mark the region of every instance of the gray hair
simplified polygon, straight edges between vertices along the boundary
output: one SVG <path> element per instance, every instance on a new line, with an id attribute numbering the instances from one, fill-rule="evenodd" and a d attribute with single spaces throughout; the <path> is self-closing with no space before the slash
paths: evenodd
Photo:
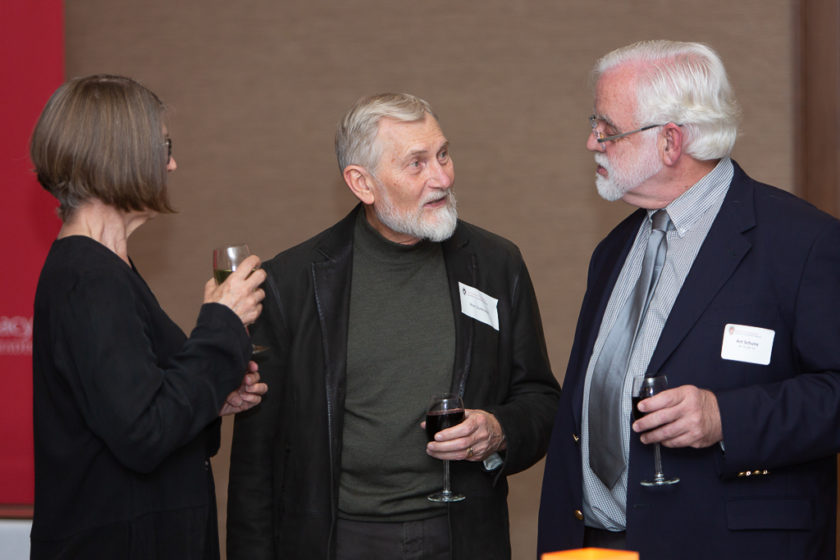
<path id="1" fill-rule="evenodd" d="M 97 199 L 122 211 L 150 209 L 162 213 L 172 213 L 166 186 L 168 157 L 163 129 L 165 106 L 155 94 L 137 82 L 127 77 L 110 75 L 93 75 L 70 80 L 55 91 L 42 111 L 30 141 L 30 152 L 39 183 L 59 201 L 59 217 L 66 222 L 85 201 Z"/>
<path id="2" fill-rule="evenodd" d="M 630 62 L 640 63 L 643 67 L 636 82 L 637 121 L 642 124 L 663 123 L 671 122 L 682 125 L 686 135 L 685 153 L 698 160 L 718 159 L 730 155 L 737 137 L 740 111 L 721 59 L 713 49 L 701 43 L 658 40 L 640 42 L 614 50 L 600 59 L 593 70 L 593 77 L 596 81 L 608 70 Z"/>
<path id="3" fill-rule="evenodd" d="M 380 121 L 384 118 L 390 118 L 403 122 L 413 122 L 423 120 L 428 113 L 436 118 L 428 102 L 411 94 L 401 93 L 382 93 L 359 99 L 344 116 L 338 125 L 335 138 L 335 148 L 339 166 L 342 172 L 348 165 L 359 165 L 374 173 L 381 154 L 381 146 L 377 145 L 376 138 Z"/>

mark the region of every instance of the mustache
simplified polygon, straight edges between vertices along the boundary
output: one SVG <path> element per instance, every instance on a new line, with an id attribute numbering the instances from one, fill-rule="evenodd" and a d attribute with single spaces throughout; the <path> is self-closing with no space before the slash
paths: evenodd
<path id="1" fill-rule="evenodd" d="M 431 193 L 425 196 L 421 204 L 425 205 L 426 204 L 446 199 L 450 205 L 455 204 L 455 198 L 454 193 L 451 188 L 442 194 L 436 193 Z"/>
<path id="2" fill-rule="evenodd" d="M 609 161 L 605 153 L 594 153 L 594 157 L 596 164 L 608 170 L 609 172 Z"/>

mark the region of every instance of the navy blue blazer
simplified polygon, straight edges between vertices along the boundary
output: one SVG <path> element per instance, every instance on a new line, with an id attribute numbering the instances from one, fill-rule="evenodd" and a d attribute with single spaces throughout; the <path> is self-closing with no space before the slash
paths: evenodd
<path id="1" fill-rule="evenodd" d="M 840 222 L 787 192 L 751 180 L 736 163 L 732 184 L 668 317 L 648 370 L 668 375 L 671 387 L 689 384 L 715 392 L 720 407 L 725 451 L 718 444 L 704 449 L 662 449 L 665 473 L 680 477 L 680 483 L 664 490 L 642 488 L 638 482 L 653 475 L 652 446 L 642 445 L 637 435 L 631 435 L 627 508 L 627 547 L 640 552 L 643 560 L 728 558 L 835 559 L 836 454 L 840 445 Z M 639 209 L 615 228 L 595 249 L 545 467 L 539 521 L 539 553 L 583 546 L 581 449 L 579 442 L 584 377 L 608 298 L 645 213 Z M 771 329 L 775 334 L 768 366 L 721 358 L 724 328 L 728 323 Z"/>

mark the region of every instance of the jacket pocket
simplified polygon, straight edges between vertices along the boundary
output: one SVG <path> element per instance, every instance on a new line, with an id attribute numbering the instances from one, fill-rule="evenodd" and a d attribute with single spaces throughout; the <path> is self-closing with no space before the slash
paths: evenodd
<path id="1" fill-rule="evenodd" d="M 729 530 L 811 530 L 814 526 L 814 519 L 813 506 L 810 500 L 801 498 L 736 498 L 727 500 L 726 511 Z"/>

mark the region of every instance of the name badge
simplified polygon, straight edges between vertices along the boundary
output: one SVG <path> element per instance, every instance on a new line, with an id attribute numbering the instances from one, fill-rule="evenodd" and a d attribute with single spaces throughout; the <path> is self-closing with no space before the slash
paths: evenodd
<path id="1" fill-rule="evenodd" d="M 750 326 L 734 324 L 727 324 L 724 329 L 721 355 L 723 359 L 762 365 L 768 365 L 770 362 L 775 331 L 768 329 Z"/>
<path id="2" fill-rule="evenodd" d="M 499 329 L 499 323 L 497 307 L 498 300 L 486 294 L 475 288 L 459 282 L 459 290 L 462 313 L 470 317 L 488 325 L 498 331 Z"/>

